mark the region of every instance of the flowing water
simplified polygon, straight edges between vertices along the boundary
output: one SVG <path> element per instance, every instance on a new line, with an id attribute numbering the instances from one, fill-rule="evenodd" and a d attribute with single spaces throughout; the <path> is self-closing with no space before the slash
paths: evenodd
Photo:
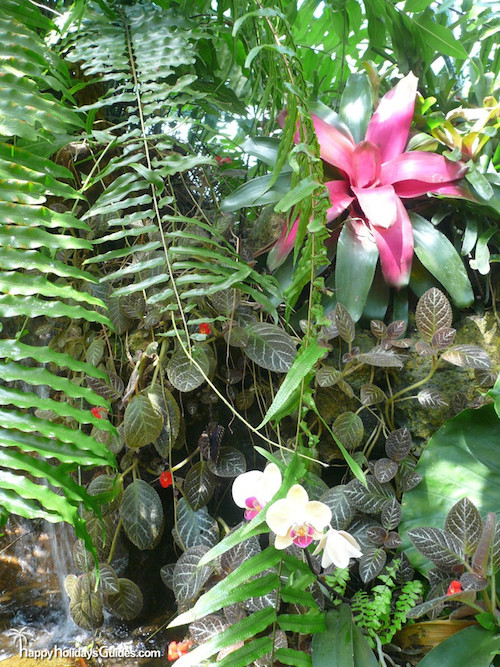
<path id="1" fill-rule="evenodd" d="M 104 627 L 99 630 L 97 643 L 91 644 L 94 636 L 75 625 L 69 613 L 69 600 L 64 587 L 65 576 L 74 571 L 72 555 L 74 533 L 72 528 L 66 524 L 50 524 L 43 521 L 28 521 L 12 516 L 0 537 L 0 661 L 8 659 L 6 665 L 26 665 L 19 658 L 21 648 L 25 649 L 24 658 L 29 658 L 25 651 L 51 650 L 55 647 L 63 652 L 68 649 L 88 650 L 92 646 L 101 653 L 95 660 L 51 662 L 47 663 L 36 661 L 37 665 L 99 665 L 103 667 L 155 667 L 166 664 L 165 651 L 168 641 L 164 632 L 156 634 L 156 629 L 164 623 L 165 618 L 160 618 L 148 626 L 133 627 L 106 616 Z M 157 657 L 138 658 L 141 652 L 157 650 Z M 154 634 L 156 639 L 149 642 L 148 637 Z M 35 664 L 31 658 L 29 664 Z"/>

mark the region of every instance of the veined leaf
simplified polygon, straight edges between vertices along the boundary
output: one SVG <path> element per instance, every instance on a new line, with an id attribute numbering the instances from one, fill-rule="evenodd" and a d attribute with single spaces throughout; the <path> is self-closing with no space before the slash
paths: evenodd
<path id="1" fill-rule="evenodd" d="M 142 480 L 136 479 L 126 487 L 120 507 L 120 514 L 125 532 L 131 541 L 140 549 L 152 549 L 159 540 L 163 526 L 163 508 L 157 492 L 148 484 Z"/>

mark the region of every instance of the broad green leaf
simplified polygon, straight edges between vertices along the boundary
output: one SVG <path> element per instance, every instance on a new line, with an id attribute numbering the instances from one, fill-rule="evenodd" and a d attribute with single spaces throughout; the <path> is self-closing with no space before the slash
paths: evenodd
<path id="1" fill-rule="evenodd" d="M 487 392 L 487 395 L 493 399 L 495 410 L 500 420 L 500 374 L 495 383 L 494 387 Z"/>
<path id="2" fill-rule="evenodd" d="M 162 531 L 164 518 L 162 504 L 157 492 L 148 484 L 140 479 L 136 479 L 126 487 L 120 507 L 120 514 L 125 532 L 131 541 L 141 550 L 154 548 L 159 539 Z"/>
<path id="3" fill-rule="evenodd" d="M 196 511 L 207 505 L 213 494 L 216 484 L 214 474 L 208 468 L 208 464 L 204 461 L 199 461 L 188 471 L 183 485 L 184 497 L 194 511 Z"/>
<path id="4" fill-rule="evenodd" d="M 106 600 L 106 605 L 114 616 L 128 621 L 138 616 L 142 610 L 143 602 L 143 597 L 140 588 L 133 582 L 126 578 L 118 578 L 119 592 L 112 595 L 108 594 Z"/>
<path id="5" fill-rule="evenodd" d="M 443 641 L 434 648 L 418 663 L 418 667 L 434 667 L 438 665 L 442 667 L 454 667 L 461 664 L 471 667 L 489 667 L 494 656 L 500 654 L 500 637 L 496 634 L 481 627 L 470 626 L 454 634 Z"/>
<path id="6" fill-rule="evenodd" d="M 367 235 L 363 237 L 356 235 L 349 224 L 344 224 L 338 240 L 335 274 L 336 299 L 347 308 L 353 320 L 357 322 L 363 313 L 373 280 L 379 255 L 377 247 L 372 238 Z"/>
<path id="7" fill-rule="evenodd" d="M 186 550 L 178 559 L 173 570 L 172 583 L 172 587 L 177 604 L 183 606 L 187 603 L 192 603 L 198 596 L 204 585 L 213 572 L 213 566 L 199 566 L 201 557 L 207 552 L 207 546 L 195 546 Z"/>
<path id="8" fill-rule="evenodd" d="M 405 551 L 415 567 L 426 570 L 430 564 L 412 548 L 406 535 L 408 530 L 428 526 L 443 526 L 446 515 L 455 503 L 466 496 L 478 509 L 482 517 L 489 512 L 497 512 L 500 504 L 500 467 L 497 456 L 499 419 L 491 403 L 476 410 L 468 409 L 446 422 L 432 437 L 421 455 L 416 471 L 424 478 L 417 487 L 408 492 L 404 493 L 402 501 L 402 520 L 399 531 L 403 538 Z"/>
<path id="9" fill-rule="evenodd" d="M 424 15 L 411 18 L 413 24 L 417 26 L 422 37 L 423 43 L 427 44 L 433 48 L 436 52 L 453 57 L 459 60 L 464 60 L 468 58 L 468 54 L 461 42 L 454 37 L 452 31 L 448 28 L 436 22 L 430 12 L 426 12 Z"/>
<path id="10" fill-rule="evenodd" d="M 247 153 L 256 157 L 272 167 L 275 165 L 277 158 L 280 141 L 277 137 L 248 137 L 242 145 L 242 150 Z"/>
<path id="11" fill-rule="evenodd" d="M 314 635 L 312 643 L 312 667 L 378 667 L 378 662 L 364 637 L 354 623 L 349 605 L 343 604 L 337 609 L 333 609 L 327 612 L 325 620 L 326 627 L 324 632 Z"/>
<path id="12" fill-rule="evenodd" d="M 205 546 L 211 548 L 218 542 L 219 536 L 218 524 L 208 513 L 205 506 L 195 512 L 187 503 L 184 498 L 180 498 L 177 508 L 177 523 L 173 531 L 174 538 L 181 548 L 185 550 L 197 546 Z"/>
<path id="13" fill-rule="evenodd" d="M 125 439 L 128 447 L 133 448 L 139 448 L 151 443 L 160 435 L 163 427 L 163 414 L 156 401 L 152 400 L 146 392 L 132 397 L 126 408 L 123 421 L 125 434 Z"/>
<path id="14" fill-rule="evenodd" d="M 167 376 L 172 385 L 181 392 L 189 392 L 197 388 L 205 382 L 205 377 L 209 372 L 209 359 L 204 349 L 200 346 L 191 349 L 192 358 L 189 358 L 181 348 L 172 356 L 167 365 Z"/>
<path id="15" fill-rule="evenodd" d="M 355 449 L 361 444 L 364 434 L 364 426 L 360 417 L 356 414 L 352 412 L 345 412 L 338 416 L 333 423 L 332 430 L 336 436 L 349 451 L 353 451 Z"/>
<path id="16" fill-rule="evenodd" d="M 415 248 L 415 253 L 420 261 L 429 271 L 444 287 L 457 307 L 466 308 L 472 304 L 474 297 L 472 288 L 462 260 L 450 241 L 427 220 L 416 213 L 410 213 L 414 236 Z"/>
<path id="17" fill-rule="evenodd" d="M 290 402 L 294 394 L 300 391 L 302 382 L 312 370 L 317 362 L 325 355 L 325 348 L 319 345 L 316 340 L 310 340 L 307 347 L 299 349 L 295 358 L 283 382 L 280 387 L 259 428 L 271 420 L 283 417 L 288 411 L 283 412 L 283 408 Z"/>
<path id="18" fill-rule="evenodd" d="M 248 337 L 248 341 L 244 351 L 247 356 L 258 365 L 266 369 L 277 372 L 288 372 L 292 366 L 296 353 L 296 347 L 294 339 L 282 329 L 276 326 L 262 322 L 251 325 L 247 328 Z"/>

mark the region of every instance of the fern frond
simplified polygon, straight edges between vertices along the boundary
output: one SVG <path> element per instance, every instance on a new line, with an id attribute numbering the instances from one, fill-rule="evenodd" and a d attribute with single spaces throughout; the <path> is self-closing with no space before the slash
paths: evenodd
<path id="1" fill-rule="evenodd" d="M 41 345 L 27 345 L 19 340 L 32 318 L 42 316 L 110 325 L 103 313 L 104 303 L 81 288 L 86 283 L 95 282 L 95 278 L 81 269 L 76 262 L 71 266 L 61 258 L 63 253 L 89 253 L 93 244 L 81 235 L 90 231 L 88 225 L 75 217 L 64 204 L 58 204 L 59 211 L 52 210 L 53 201 L 80 201 L 84 198 L 71 184 L 73 172 L 46 157 L 70 140 L 70 134 L 85 128 L 81 116 L 60 100 L 72 100 L 67 66 L 46 45 L 38 32 L 54 29 L 52 22 L 27 0 L 4 0 L 0 25 L 0 39 L 6 46 L 1 55 L 3 73 L 0 79 L 0 298 L 0 315 L 9 338 L 0 341 L 0 379 L 0 403 L 5 409 L 0 409 L 0 507 L 28 518 L 41 517 L 53 522 L 64 520 L 74 525 L 77 533 L 93 552 L 92 544 L 78 511 L 81 502 L 86 509 L 97 508 L 94 500 L 70 476 L 77 466 L 114 465 L 114 458 L 103 445 L 84 433 L 82 426 L 89 424 L 102 428 L 83 403 L 109 406 L 100 396 L 74 382 L 74 372 L 102 378 L 105 374 L 90 365 Z M 36 414 L 45 410 L 67 423 L 56 423 Z M 50 397 L 51 392 L 59 394 L 59 400 Z M 108 423 L 103 430 L 114 430 Z"/>

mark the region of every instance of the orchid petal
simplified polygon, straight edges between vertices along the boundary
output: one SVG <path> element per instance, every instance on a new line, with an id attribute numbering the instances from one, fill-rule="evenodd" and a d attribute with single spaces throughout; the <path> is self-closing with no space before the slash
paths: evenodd
<path id="1" fill-rule="evenodd" d="M 258 488 L 263 473 L 257 470 L 253 470 L 240 475 L 233 481 L 232 491 L 233 499 L 236 505 L 241 508 L 246 508 L 246 500 L 255 495 L 255 489 Z"/>
<path id="2" fill-rule="evenodd" d="M 368 219 L 368 222 L 373 233 L 379 252 L 382 272 L 386 283 L 399 288 L 408 284 L 413 254 L 413 231 L 409 217 L 401 201 L 396 197 L 396 203 L 398 215 L 396 223 L 391 228 L 385 228 L 378 226 Z"/>
<path id="3" fill-rule="evenodd" d="M 260 500 L 266 503 L 275 495 L 281 486 L 282 482 L 282 478 L 281 473 L 277 465 L 273 463 L 269 463 L 266 467 L 263 473 L 263 476 L 257 491 L 257 495 Z"/>
<path id="4" fill-rule="evenodd" d="M 398 156 L 382 165 L 380 179 L 382 184 L 392 184 L 403 181 L 412 180 L 422 181 L 432 184 L 442 184 L 452 182 L 464 176 L 467 171 L 467 166 L 461 162 L 453 162 L 438 154 L 421 151 L 411 151 Z"/>
<path id="5" fill-rule="evenodd" d="M 413 115 L 418 79 L 411 72 L 382 98 L 376 110 L 369 123 L 366 134 L 366 140 L 379 146 L 381 153 L 381 161 L 385 162 L 394 158 L 402 153 L 406 145 Z"/>
<path id="6" fill-rule="evenodd" d="M 374 188 L 351 188 L 356 196 L 359 204 L 365 215 L 373 225 L 387 229 L 393 226 L 396 222 L 398 216 L 397 203 L 399 201 L 391 184 Z"/>
<path id="7" fill-rule="evenodd" d="M 266 514 L 266 522 L 271 530 L 278 535 L 283 537 L 287 535 L 292 524 L 290 509 L 290 504 L 286 498 L 277 501 L 271 505 Z"/>
<path id="8" fill-rule="evenodd" d="M 306 519 L 307 523 L 314 527 L 317 531 L 321 533 L 325 527 L 329 524 L 332 518 L 332 512 L 327 505 L 319 501 L 310 501 L 305 505 Z"/>
<path id="9" fill-rule="evenodd" d="M 290 230 L 288 228 L 286 222 L 283 226 L 280 236 L 275 244 L 268 254 L 267 261 L 267 265 L 270 271 L 273 271 L 281 265 L 294 247 L 295 239 L 297 234 L 299 222 L 299 217 L 294 222 Z"/>
<path id="10" fill-rule="evenodd" d="M 351 557 L 360 557 L 362 554 L 359 543 L 356 541 L 354 537 L 347 532 L 339 529 L 338 533 L 346 540 L 350 543 L 350 549 L 351 553 L 355 551 L 357 552 L 357 555 Z"/>
<path id="11" fill-rule="evenodd" d="M 361 141 L 355 148 L 353 158 L 353 165 L 352 184 L 360 188 L 365 188 L 377 183 L 379 181 L 381 168 L 380 161 L 380 150 L 378 146 L 367 141 Z"/>
<path id="12" fill-rule="evenodd" d="M 354 197 L 350 194 L 348 181 L 340 180 L 326 182 L 325 184 L 329 191 L 332 206 L 327 209 L 327 222 L 331 221 L 337 217 L 354 201 Z"/>
<path id="13" fill-rule="evenodd" d="M 276 536 L 274 545 L 276 549 L 282 550 L 292 545 L 293 541 L 290 534 L 292 530 L 289 530 L 287 534 L 283 536 L 278 535 Z"/>
<path id="14" fill-rule="evenodd" d="M 412 180 L 394 184 L 395 191 L 398 196 L 404 198 L 410 198 L 419 197 L 428 194 L 432 194 L 467 199 L 473 201 L 475 200 L 471 193 L 464 187 L 457 185 L 447 183 L 438 185 L 431 184 L 416 180 Z"/>
<path id="15" fill-rule="evenodd" d="M 320 157 L 330 164 L 338 168 L 350 176 L 352 171 L 352 157 L 354 150 L 354 143 L 337 129 L 312 113 L 311 115 L 315 131 L 317 136 L 320 147 Z M 295 137 L 295 142 L 299 143 L 298 131 Z"/>

